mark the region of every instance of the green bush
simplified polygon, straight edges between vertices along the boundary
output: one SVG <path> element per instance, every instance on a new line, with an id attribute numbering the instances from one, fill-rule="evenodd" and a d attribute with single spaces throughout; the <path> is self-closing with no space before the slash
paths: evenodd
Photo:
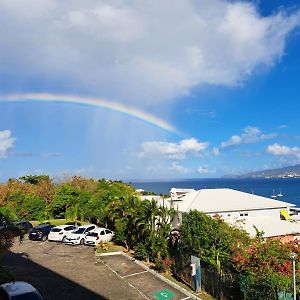
<path id="1" fill-rule="evenodd" d="M 140 260 L 149 260 L 149 253 L 148 253 L 146 245 L 142 243 L 138 243 L 136 247 L 134 249 L 134 254 L 135 258 L 139 259 Z"/>

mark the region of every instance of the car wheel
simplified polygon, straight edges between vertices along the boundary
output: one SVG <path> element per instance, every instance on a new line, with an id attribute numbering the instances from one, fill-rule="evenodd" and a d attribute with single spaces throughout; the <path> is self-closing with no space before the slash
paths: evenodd
<path id="1" fill-rule="evenodd" d="M 84 243 L 84 239 L 81 239 L 80 241 L 80 245 L 83 245 Z"/>
<path id="2" fill-rule="evenodd" d="M 62 241 L 64 244 L 66 240 L 66 236 L 64 236 L 62 240 Z"/>
<path id="3" fill-rule="evenodd" d="M 45 241 L 47 240 L 47 236 L 45 234 L 42 238 L 42 241 L 46 242 Z"/>

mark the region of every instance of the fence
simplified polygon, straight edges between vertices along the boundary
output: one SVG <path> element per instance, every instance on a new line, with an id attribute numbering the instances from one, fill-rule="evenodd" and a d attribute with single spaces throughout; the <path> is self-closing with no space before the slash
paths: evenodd
<path id="1" fill-rule="evenodd" d="M 216 269 L 202 265 L 201 268 L 201 284 L 202 290 L 204 290 L 215 298 L 221 300 L 292 300 L 293 298 L 291 292 L 277 291 L 273 289 L 265 282 L 261 282 L 254 284 L 249 283 L 246 278 L 238 278 L 229 273 L 223 274 L 219 274 Z M 191 266 L 190 268 L 191 260 L 191 256 L 182 253 L 179 249 L 173 257 L 174 259 L 173 273 L 180 279 L 192 288 Z"/>
<path id="2" fill-rule="evenodd" d="M 201 266 L 201 283 L 202 289 L 209 293 L 214 297 L 221 300 L 237 300 L 244 299 L 244 294 L 241 290 L 239 285 L 233 278 L 230 274 L 219 275 L 217 270 L 203 266 Z M 183 254 L 180 250 L 174 255 L 174 266 L 173 270 L 174 274 L 178 277 L 184 282 L 190 286 L 192 286 L 191 273 L 191 266 L 190 268 L 191 260 L 191 256 Z"/>

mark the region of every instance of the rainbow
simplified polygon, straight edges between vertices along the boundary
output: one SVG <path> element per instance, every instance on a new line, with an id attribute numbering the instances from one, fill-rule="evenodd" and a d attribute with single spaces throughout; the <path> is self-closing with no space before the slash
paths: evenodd
<path id="1" fill-rule="evenodd" d="M 44 93 L 30 93 L 28 94 L 17 94 L 5 96 L 0 96 L 0 102 L 27 102 L 31 101 L 38 102 L 53 102 L 62 103 L 77 104 L 96 107 L 106 109 L 126 115 L 137 119 L 166 131 L 176 134 L 177 130 L 170 124 L 163 120 L 149 113 L 121 103 L 110 101 L 105 99 L 97 98 L 90 98 L 67 95 L 60 95 Z"/>

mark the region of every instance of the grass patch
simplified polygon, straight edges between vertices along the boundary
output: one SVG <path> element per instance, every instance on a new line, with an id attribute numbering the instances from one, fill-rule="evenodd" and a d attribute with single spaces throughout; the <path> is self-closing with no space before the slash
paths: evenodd
<path id="1" fill-rule="evenodd" d="M 100 243 L 100 244 L 96 246 L 96 248 L 95 252 L 98 253 L 102 253 L 119 252 L 126 252 L 126 248 L 120 245 L 118 245 L 112 242 L 103 242 L 105 243 Z"/>
<path id="2" fill-rule="evenodd" d="M 74 222 L 73 220 L 67 219 L 48 219 L 50 220 L 40 221 L 30 221 L 34 227 L 35 226 L 36 226 L 42 223 L 47 222 L 51 222 L 49 223 L 56 226 L 63 225 L 64 225 L 70 222 Z M 88 224 L 88 222 L 83 221 L 79 221 L 77 222 L 81 224 L 81 225 Z"/>

